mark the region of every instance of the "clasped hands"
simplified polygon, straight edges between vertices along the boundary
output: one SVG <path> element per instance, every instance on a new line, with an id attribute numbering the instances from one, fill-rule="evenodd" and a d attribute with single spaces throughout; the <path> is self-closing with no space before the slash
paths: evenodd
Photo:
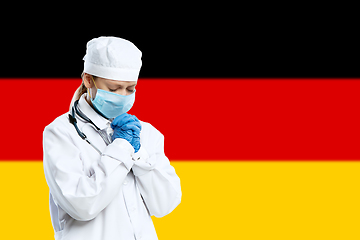
<path id="1" fill-rule="evenodd" d="M 136 116 L 125 113 L 123 113 L 114 119 L 111 124 L 111 128 L 115 131 L 114 132 L 112 136 L 112 140 L 115 140 L 117 138 L 121 138 L 127 140 L 133 147 L 135 151 L 135 153 L 139 151 L 141 145 L 140 142 L 140 137 L 141 125 L 139 121 Z"/>

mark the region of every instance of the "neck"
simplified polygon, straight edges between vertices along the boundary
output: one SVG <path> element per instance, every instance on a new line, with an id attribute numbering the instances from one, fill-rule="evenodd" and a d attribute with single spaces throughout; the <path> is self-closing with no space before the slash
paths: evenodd
<path id="1" fill-rule="evenodd" d="M 85 99 L 88 104 L 93 108 L 94 108 L 92 103 L 88 94 L 87 93 Z"/>

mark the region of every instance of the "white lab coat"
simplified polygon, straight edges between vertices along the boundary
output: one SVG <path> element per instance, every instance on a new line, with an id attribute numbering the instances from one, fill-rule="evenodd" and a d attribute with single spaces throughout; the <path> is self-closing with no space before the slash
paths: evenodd
<path id="1" fill-rule="evenodd" d="M 162 217 L 174 210 L 181 200 L 181 192 L 180 181 L 164 152 L 164 136 L 150 124 L 141 121 L 142 129 L 140 134 L 141 148 L 136 155 L 130 143 L 123 139 L 116 139 L 107 146 L 101 137 L 94 129 L 91 124 L 84 122 L 77 116 L 77 123 L 79 128 L 102 153 L 102 156 L 90 145 L 80 138 L 73 125 L 69 123 L 68 112 L 57 118 L 43 130 L 43 144 L 44 156 L 43 163 L 46 180 L 50 190 L 50 213 L 56 240 L 112 240 L 116 239 L 123 240 L 151 240 L 158 239 L 150 216 Z M 97 114 L 85 100 L 85 93 L 79 100 L 79 109 L 101 129 L 110 128 L 110 122 Z"/>

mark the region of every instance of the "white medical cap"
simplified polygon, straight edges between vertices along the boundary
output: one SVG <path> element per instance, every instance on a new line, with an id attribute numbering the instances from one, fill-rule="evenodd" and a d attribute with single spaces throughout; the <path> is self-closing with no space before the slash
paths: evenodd
<path id="1" fill-rule="evenodd" d="M 124 81 L 137 81 L 142 63 L 141 59 L 142 53 L 134 44 L 127 40 L 115 37 L 101 37 L 90 40 L 87 44 L 86 54 L 83 59 L 84 61 L 84 72 L 89 74 L 108 79 Z"/>

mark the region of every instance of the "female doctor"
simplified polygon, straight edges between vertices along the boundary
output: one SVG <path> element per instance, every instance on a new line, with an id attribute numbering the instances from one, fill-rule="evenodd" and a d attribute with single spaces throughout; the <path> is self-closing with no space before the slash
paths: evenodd
<path id="1" fill-rule="evenodd" d="M 151 240 L 158 239 L 150 216 L 162 217 L 174 210 L 181 200 L 181 192 L 180 181 L 164 152 L 164 136 L 149 123 L 140 121 L 134 116 L 126 113 L 133 105 L 135 98 L 135 89 L 141 65 L 141 52 L 135 45 L 124 39 L 112 37 L 101 37 L 89 41 L 84 59 L 84 72 L 82 76 L 83 83 L 75 93 L 69 112 L 58 117 L 43 130 L 43 146 L 44 156 L 43 163 L 46 180 L 50 190 L 50 213 L 56 240 L 112 240 L 116 239 L 130 240 L 134 239 Z"/>

